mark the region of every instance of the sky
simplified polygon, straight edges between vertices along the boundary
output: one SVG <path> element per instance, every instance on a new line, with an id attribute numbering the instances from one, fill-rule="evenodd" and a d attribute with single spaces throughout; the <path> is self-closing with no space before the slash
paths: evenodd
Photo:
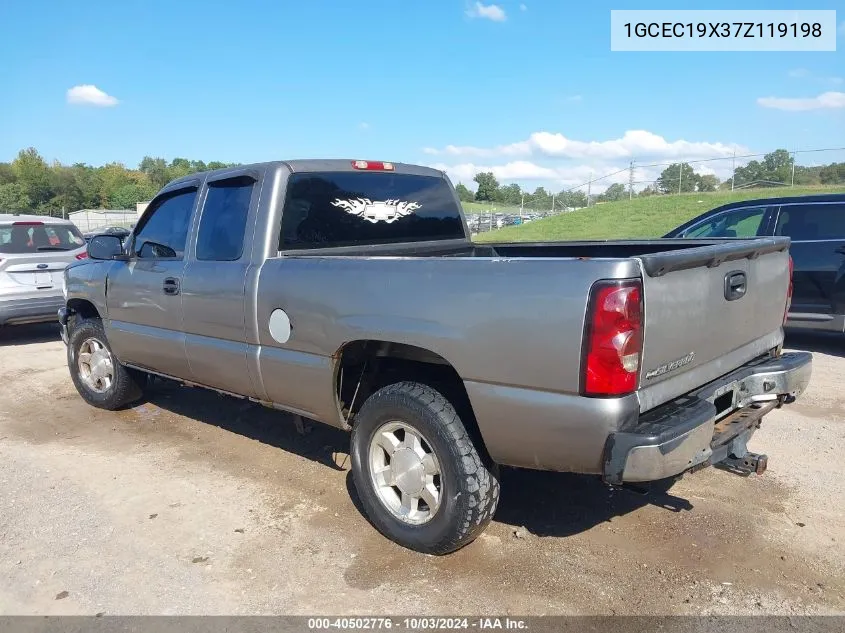
<path id="1" fill-rule="evenodd" d="M 492 170 L 501 182 L 561 190 L 618 170 L 619 174 L 595 183 L 595 190 L 629 179 L 627 168 L 634 161 L 636 182 L 652 180 L 662 168 L 644 165 L 765 152 L 781 147 L 793 150 L 845 147 L 845 12 L 839 4 L 837 52 L 610 52 L 610 9 L 639 8 L 623 2 L 541 0 L 474 2 L 463 0 L 251 0 L 230 1 L 88 0 L 82 2 L 32 0 L 0 3 L 0 153 L 0 161 L 12 160 L 20 149 L 34 145 L 47 160 L 98 165 L 117 160 L 134 168 L 145 155 L 246 163 L 268 160 L 316 157 L 358 158 L 418 163 L 444 168 L 454 181 L 470 185 L 474 172 Z M 799 154 L 798 163 L 817 164 L 845 160 L 845 151 Z M 744 9 L 802 9 L 803 2 L 745 0 Z M 696 165 L 696 171 L 728 177 L 731 159 Z M 647 3 L 649 9 L 705 8 L 657 0 Z M 814 0 L 812 9 L 836 9 L 837 1 Z M 731 2 L 706 8 L 735 8 Z"/>

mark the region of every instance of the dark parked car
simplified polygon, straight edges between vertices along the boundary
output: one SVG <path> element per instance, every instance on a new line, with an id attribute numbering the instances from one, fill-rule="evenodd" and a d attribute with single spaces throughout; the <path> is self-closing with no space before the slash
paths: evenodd
<path id="1" fill-rule="evenodd" d="M 789 236 L 792 241 L 790 249 L 794 267 L 793 279 L 794 290 L 786 327 L 845 332 L 845 193 L 759 199 L 732 203 L 718 207 L 676 228 L 664 237 L 685 237 L 694 238 L 733 237 L 742 238 L 777 235 Z"/>
<path id="2" fill-rule="evenodd" d="M 85 233 L 84 236 L 86 242 L 90 242 L 92 238 L 98 235 L 114 235 L 118 237 L 123 241 L 131 232 L 129 229 L 122 227 L 105 227 L 107 228 L 96 229 Z"/>

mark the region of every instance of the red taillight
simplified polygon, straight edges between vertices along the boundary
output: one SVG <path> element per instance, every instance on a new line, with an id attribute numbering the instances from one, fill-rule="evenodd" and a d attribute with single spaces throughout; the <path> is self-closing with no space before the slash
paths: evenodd
<path id="1" fill-rule="evenodd" d="M 19 221 L 17 222 L 13 222 L 12 225 L 15 226 L 43 226 L 44 223 L 40 221 Z"/>
<path id="2" fill-rule="evenodd" d="M 371 161 L 357 160 L 352 162 L 352 166 L 354 169 L 363 170 L 388 171 L 394 170 L 394 167 L 392 163 L 379 161 Z"/>
<path id="3" fill-rule="evenodd" d="M 789 279 L 787 292 L 786 303 L 783 319 L 783 324 L 786 324 L 787 319 L 789 310 L 791 306 L 791 302 L 793 293 L 793 278 L 794 266 L 793 259 L 790 254 L 789 259 Z"/>
<path id="4" fill-rule="evenodd" d="M 599 282 L 592 287 L 585 329 L 582 388 L 582 394 L 589 396 L 614 396 L 634 392 L 638 381 L 643 339 L 642 331 L 643 309 L 641 281 L 637 280 L 620 282 Z"/>
<path id="5" fill-rule="evenodd" d="M 88 257 L 87 252 L 83 252 L 75 256 L 76 259 L 79 260 L 87 259 Z"/>

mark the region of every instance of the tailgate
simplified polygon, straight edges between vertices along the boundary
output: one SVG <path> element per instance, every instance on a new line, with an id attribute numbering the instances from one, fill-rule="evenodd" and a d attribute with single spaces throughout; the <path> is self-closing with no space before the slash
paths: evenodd
<path id="1" fill-rule="evenodd" d="M 0 271 L 5 272 L 10 282 L 22 285 L 40 288 L 47 288 L 55 286 L 61 286 L 63 272 L 67 265 L 68 261 L 47 261 L 40 260 L 23 263 L 11 263 Z"/>
<path id="2" fill-rule="evenodd" d="M 640 383 L 640 409 L 645 411 L 707 383 L 778 346 L 783 339 L 782 326 L 789 280 L 789 238 L 764 238 L 751 240 L 728 240 L 716 244 L 642 256 L 645 321 Z"/>

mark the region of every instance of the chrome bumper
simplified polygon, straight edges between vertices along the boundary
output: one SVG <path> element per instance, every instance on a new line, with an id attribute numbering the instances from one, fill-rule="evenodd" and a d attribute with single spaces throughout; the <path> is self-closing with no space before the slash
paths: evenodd
<path id="1" fill-rule="evenodd" d="M 758 427 L 763 416 L 771 410 L 785 402 L 790 402 L 807 388 L 812 372 L 812 354 L 805 352 L 790 352 L 779 357 L 755 361 L 693 392 L 641 415 L 635 427 L 612 434 L 606 442 L 604 456 L 604 480 L 612 484 L 659 480 L 679 474 L 693 468 L 716 463 L 730 457 L 742 458 L 746 453 L 745 445 Z"/>

